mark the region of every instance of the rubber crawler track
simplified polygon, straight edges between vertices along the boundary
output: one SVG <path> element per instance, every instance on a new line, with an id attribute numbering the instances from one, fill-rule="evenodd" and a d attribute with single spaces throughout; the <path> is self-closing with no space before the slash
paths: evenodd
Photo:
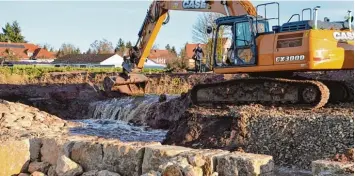
<path id="1" fill-rule="evenodd" d="M 288 104 L 301 106 L 315 109 L 323 107 L 328 101 L 330 94 L 328 87 L 320 81 L 310 80 L 301 80 L 278 78 L 269 78 L 259 77 L 257 78 L 248 78 L 238 79 L 220 82 L 195 85 L 191 91 L 191 99 L 194 105 L 213 105 L 236 104 L 249 104 L 253 103 L 268 104 L 279 104 L 288 105 Z M 316 90 L 315 95 L 318 98 L 310 103 L 304 101 L 305 97 L 302 96 L 302 90 L 311 87 Z M 270 88 L 269 90 L 270 84 L 275 86 L 284 93 L 276 96 L 282 99 L 274 100 L 275 95 L 272 94 Z M 247 92 L 245 96 L 240 99 L 234 97 L 240 97 L 241 92 Z M 254 94 L 251 101 L 246 99 Z M 270 100 L 265 100 L 265 96 L 270 97 Z M 199 95 L 199 91 L 203 91 L 202 95 Z M 256 88 L 248 88 L 248 85 Z M 247 85 L 246 87 L 240 87 L 243 85 Z M 268 88 L 264 85 L 269 85 Z M 254 91 L 260 91 L 255 93 Z M 234 88 L 235 90 L 230 90 Z M 247 90 L 252 89 L 254 90 Z"/>

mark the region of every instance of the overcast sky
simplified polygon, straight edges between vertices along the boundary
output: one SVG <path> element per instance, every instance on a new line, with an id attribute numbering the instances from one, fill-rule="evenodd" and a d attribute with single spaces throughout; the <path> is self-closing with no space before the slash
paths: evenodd
<path id="1" fill-rule="evenodd" d="M 33 43 L 40 44 L 48 43 L 57 50 L 64 42 L 73 44 L 81 49 L 81 51 L 86 51 L 94 40 L 104 38 L 112 42 L 115 47 L 119 38 L 123 38 L 125 41 L 129 40 L 134 44 L 137 39 L 137 34 L 141 26 L 151 1 L 70 1 L 5 1 L 0 1 L 0 26 L 3 27 L 7 22 L 18 21 L 22 30 L 26 40 Z M 199 12 L 190 12 L 172 11 L 170 14 L 170 22 L 166 25 L 162 27 L 155 43 L 162 49 L 167 44 L 174 46 L 179 50 L 183 46 L 185 42 L 192 42 L 192 26 L 196 22 Z M 303 8 L 320 5 L 319 17 L 322 19 L 326 16 L 332 20 L 344 20 L 347 10 L 354 10 L 354 1 L 280 1 L 281 22 L 287 21 L 290 16 L 295 13 L 300 13 Z M 251 1 L 255 5 L 262 3 L 261 1 Z M 275 14 L 275 11 L 271 9 L 268 14 Z"/>

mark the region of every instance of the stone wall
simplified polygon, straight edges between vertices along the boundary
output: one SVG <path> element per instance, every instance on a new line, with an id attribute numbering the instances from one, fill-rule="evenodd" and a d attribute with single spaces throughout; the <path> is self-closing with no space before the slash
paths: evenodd
<path id="1" fill-rule="evenodd" d="M 16 174 L 25 175 L 74 176 L 80 175 L 85 176 L 118 176 L 163 175 L 175 175 L 179 176 L 188 175 L 192 176 L 213 175 L 244 175 L 248 176 L 261 175 L 273 175 L 274 164 L 271 156 L 236 152 L 231 152 L 220 150 L 198 150 L 184 147 L 163 145 L 155 142 L 147 143 L 134 142 L 128 143 L 124 143 L 117 140 L 106 140 L 95 137 L 72 137 L 62 138 L 34 138 L 17 141 L 8 141 L 0 145 L 0 155 L 2 159 L 0 162 L 0 176 L 18 175 Z"/>

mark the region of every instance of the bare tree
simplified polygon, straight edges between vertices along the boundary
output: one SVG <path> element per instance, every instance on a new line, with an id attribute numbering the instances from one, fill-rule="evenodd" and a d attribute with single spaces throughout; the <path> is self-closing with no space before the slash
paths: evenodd
<path id="1" fill-rule="evenodd" d="M 217 13 L 204 13 L 200 15 L 199 16 L 196 22 L 193 26 L 193 31 L 192 29 L 193 37 L 193 41 L 199 43 L 207 43 L 210 36 L 206 31 L 208 26 L 214 27 L 214 28 L 216 27 L 215 22 L 216 19 L 220 17 L 224 16 L 224 15 Z"/>
<path id="2" fill-rule="evenodd" d="M 81 53 L 79 48 L 76 48 L 74 45 L 70 44 L 64 43 L 60 48 L 57 53 L 57 57 L 61 57 L 68 54 L 79 54 Z"/>
<path id="3" fill-rule="evenodd" d="M 107 41 L 109 40 L 103 39 L 100 41 L 96 40 L 90 45 L 91 47 L 91 52 L 97 54 L 109 54 L 114 53 L 114 48 L 112 44 L 112 42 Z"/>
<path id="4" fill-rule="evenodd" d="M 210 63 L 211 56 L 213 45 L 212 39 L 211 38 L 211 34 L 207 34 L 207 27 L 209 26 L 215 29 L 216 29 L 217 25 L 215 24 L 215 20 L 219 18 L 224 16 L 223 14 L 215 13 L 204 13 L 200 15 L 199 16 L 196 22 L 193 27 L 193 41 L 197 43 L 202 43 L 207 45 L 204 48 L 205 51 L 206 63 Z M 216 43 L 217 53 L 217 59 L 219 59 L 220 60 L 223 56 L 223 50 L 224 44 L 226 41 L 226 39 L 232 39 L 231 26 L 220 26 L 218 30 L 218 39 Z"/>
<path id="5" fill-rule="evenodd" d="M 39 46 L 44 49 L 51 52 L 54 52 L 55 50 L 53 46 L 47 43 L 43 43 L 45 44 L 40 44 Z"/>

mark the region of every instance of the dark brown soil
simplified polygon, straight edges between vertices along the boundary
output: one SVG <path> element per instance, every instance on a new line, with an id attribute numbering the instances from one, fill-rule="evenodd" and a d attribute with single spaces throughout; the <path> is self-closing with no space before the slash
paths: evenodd
<path id="1" fill-rule="evenodd" d="M 244 150 L 245 152 L 266 154 L 274 156 L 275 163 L 282 166 L 290 166 L 295 165 L 301 168 L 309 169 L 310 162 L 314 160 L 327 158 L 331 154 L 335 152 L 345 151 L 347 147 L 353 146 L 353 104 L 349 104 L 329 105 L 324 108 L 316 110 L 306 110 L 299 108 L 282 108 L 264 107 L 260 105 L 239 106 L 237 107 L 232 106 L 221 109 L 210 109 L 199 107 L 193 107 L 186 111 L 182 117 L 171 127 L 163 144 L 177 145 L 195 148 L 203 148 L 224 149 L 233 151 L 240 150 Z"/>

